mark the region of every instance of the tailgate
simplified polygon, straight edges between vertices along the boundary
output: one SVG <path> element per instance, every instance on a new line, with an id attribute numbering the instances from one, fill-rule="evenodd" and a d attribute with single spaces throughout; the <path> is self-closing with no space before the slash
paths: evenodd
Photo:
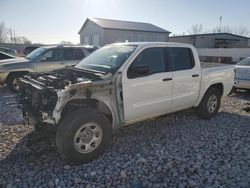
<path id="1" fill-rule="evenodd" d="M 236 78 L 243 79 L 250 79 L 250 67 L 241 66 L 237 66 L 236 69 Z"/>

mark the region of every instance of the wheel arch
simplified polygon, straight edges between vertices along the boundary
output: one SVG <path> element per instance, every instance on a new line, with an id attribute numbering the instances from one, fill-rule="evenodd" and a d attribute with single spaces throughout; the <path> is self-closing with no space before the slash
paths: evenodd
<path id="1" fill-rule="evenodd" d="M 102 113 L 107 116 L 110 121 L 110 122 L 112 126 L 114 122 L 114 118 L 113 113 L 109 105 L 102 101 L 98 99 L 92 98 L 90 99 L 73 99 L 67 102 L 64 106 L 61 112 L 61 120 L 62 120 L 64 116 L 68 113 L 72 111 L 74 111 L 81 108 L 89 108 L 89 107 L 98 111 Z"/>
<path id="2" fill-rule="evenodd" d="M 207 92 L 210 88 L 214 88 L 218 90 L 219 91 L 221 96 L 223 96 L 224 92 L 224 87 L 222 83 L 217 83 L 212 85 L 205 91 Z"/>
<path id="3" fill-rule="evenodd" d="M 214 88 L 218 90 L 220 93 L 222 97 L 224 93 L 224 87 L 223 83 L 219 82 L 217 82 L 212 84 L 208 87 L 207 87 L 205 91 L 201 93 L 198 101 L 194 106 L 195 107 L 197 107 L 200 103 L 202 100 L 204 96 L 207 92 L 209 90 L 212 88 Z"/>
<path id="4" fill-rule="evenodd" d="M 7 82 L 10 78 L 11 76 L 16 74 L 21 75 L 25 75 L 31 72 L 27 71 L 11 71 L 13 72 L 9 72 L 6 78 L 5 82 Z"/>

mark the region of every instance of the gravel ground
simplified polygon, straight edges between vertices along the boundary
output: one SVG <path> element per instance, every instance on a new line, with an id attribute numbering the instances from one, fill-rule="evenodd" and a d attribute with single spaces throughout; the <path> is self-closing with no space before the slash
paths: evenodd
<path id="1" fill-rule="evenodd" d="M 42 136 L 34 133 L 32 127 L 21 125 L 20 111 L 16 109 L 10 109 L 3 104 L 7 100 L 1 96 L 10 94 L 5 88 L 0 88 L 0 182 L 0 187 L 36 187 L 132 187 L 136 188 L 145 187 L 250 187 L 250 114 L 243 109 L 250 108 L 250 94 L 232 95 L 223 99 L 220 113 L 210 121 L 205 121 L 197 118 L 192 109 L 162 117 L 154 120 L 150 120 L 123 128 L 115 130 L 112 143 L 103 155 L 91 163 L 78 166 L 70 166 L 61 158 L 56 149 L 55 142 L 55 136 L 51 135 Z"/>

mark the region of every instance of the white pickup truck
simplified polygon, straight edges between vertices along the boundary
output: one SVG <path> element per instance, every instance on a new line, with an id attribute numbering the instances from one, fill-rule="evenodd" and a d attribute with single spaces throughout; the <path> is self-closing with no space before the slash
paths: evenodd
<path id="1" fill-rule="evenodd" d="M 213 64 L 201 64 L 195 48 L 187 44 L 150 42 L 145 43 L 121 43 L 108 45 L 96 51 L 75 66 L 44 73 L 32 73 L 23 77 L 20 81 L 21 92 L 20 99 L 23 106 L 23 113 L 29 124 L 34 125 L 37 130 L 42 130 L 44 123 L 51 124 L 57 128 L 56 135 L 56 140 L 59 151 L 70 161 L 76 163 L 87 162 L 93 160 L 101 154 L 111 138 L 112 128 L 116 128 L 165 114 L 189 108 L 196 108 L 197 114 L 200 118 L 209 119 L 216 115 L 220 106 L 221 97 L 228 95 L 233 86 L 234 80 L 234 67 L 232 66 Z"/>

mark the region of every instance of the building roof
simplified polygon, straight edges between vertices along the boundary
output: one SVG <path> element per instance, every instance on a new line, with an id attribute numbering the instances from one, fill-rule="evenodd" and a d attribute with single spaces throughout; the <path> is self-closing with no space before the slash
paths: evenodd
<path id="1" fill-rule="evenodd" d="M 247 37 L 238 35 L 230 33 L 208 33 L 206 34 L 200 34 L 186 35 L 172 36 L 169 38 L 173 38 L 188 37 L 200 36 L 215 35 L 228 35 L 232 36 L 237 37 L 248 39 L 250 38 Z"/>
<path id="2" fill-rule="evenodd" d="M 140 31 L 149 32 L 167 33 L 171 33 L 171 32 L 154 25 L 149 23 L 138 22 L 124 21 L 118 20 L 114 20 L 98 18 L 87 18 L 87 20 L 86 20 L 78 33 L 78 35 L 89 20 L 95 23 L 99 26 L 106 29 L 126 30 Z"/>

